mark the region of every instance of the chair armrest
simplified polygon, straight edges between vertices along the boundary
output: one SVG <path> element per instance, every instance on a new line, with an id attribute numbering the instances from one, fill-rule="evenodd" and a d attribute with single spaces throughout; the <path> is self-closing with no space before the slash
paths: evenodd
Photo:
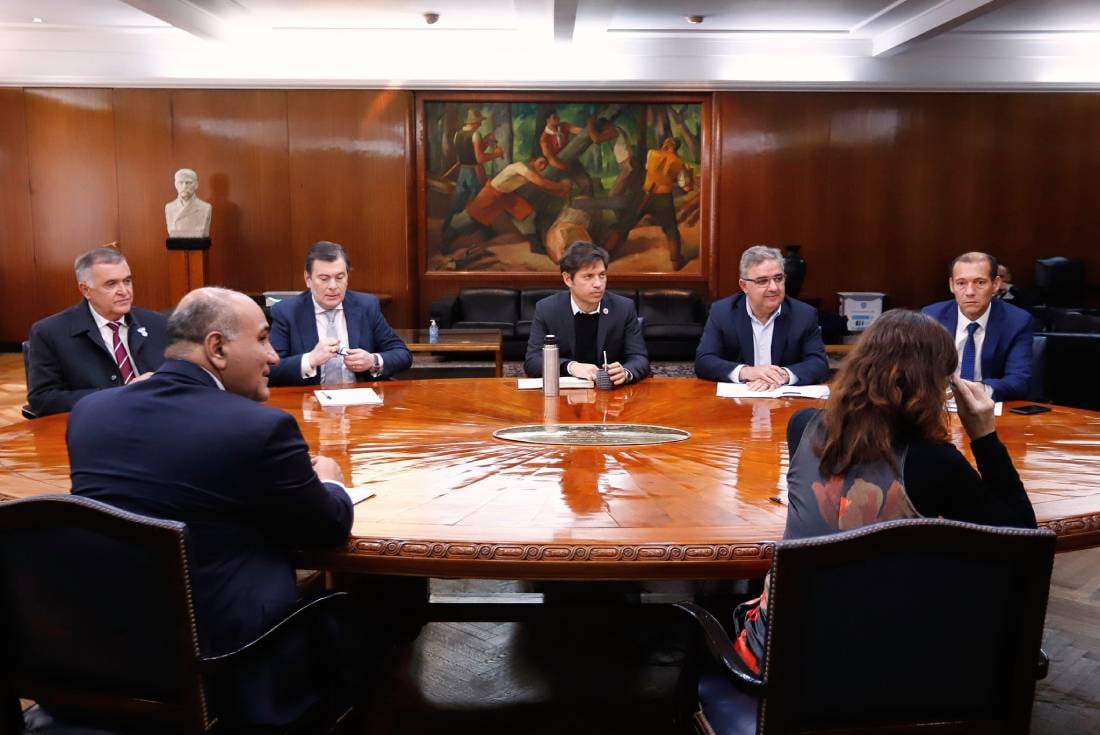
<path id="1" fill-rule="evenodd" d="M 1043 649 L 1039 649 L 1038 658 L 1036 666 L 1035 677 L 1036 680 L 1042 680 L 1047 677 L 1049 670 L 1049 658 L 1047 653 Z"/>
<path id="2" fill-rule="evenodd" d="M 286 636 L 319 619 L 319 616 L 327 613 L 332 609 L 348 604 L 351 596 L 346 592 L 333 592 L 299 606 L 269 628 L 258 637 L 233 651 L 201 658 L 201 664 L 217 669 L 225 665 L 235 665 L 241 661 L 262 653 Z"/>
<path id="3" fill-rule="evenodd" d="M 701 639 L 712 660 L 731 674 L 739 682 L 747 687 L 748 691 L 762 690 L 764 686 L 763 680 L 747 669 L 739 657 L 734 653 L 733 644 L 721 624 L 709 611 L 693 602 L 678 602 L 673 605 L 696 620 Z"/>
<path id="4" fill-rule="evenodd" d="M 430 318 L 435 320 L 440 329 L 450 328 L 455 321 L 459 321 L 456 317 L 455 310 L 457 302 L 457 296 L 453 295 L 451 296 L 443 297 L 432 302 L 430 306 Z"/>

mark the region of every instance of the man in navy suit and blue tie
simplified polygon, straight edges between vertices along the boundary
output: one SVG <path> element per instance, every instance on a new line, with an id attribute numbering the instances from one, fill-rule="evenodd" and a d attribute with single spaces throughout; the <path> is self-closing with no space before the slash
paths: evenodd
<path id="1" fill-rule="evenodd" d="M 378 299 L 372 295 L 348 290 L 348 279 L 351 263 L 342 245 L 322 240 L 311 247 L 306 257 L 304 278 L 308 291 L 278 303 L 272 309 L 271 343 L 281 360 L 271 373 L 271 385 L 336 384 L 385 378 L 407 369 L 412 361 L 410 352 L 384 319 Z"/>
<path id="2" fill-rule="evenodd" d="M 980 252 L 969 252 L 955 258 L 951 265 L 948 285 L 955 299 L 928 305 L 921 310 L 936 319 L 952 334 L 959 352 L 959 376 L 963 379 L 983 383 L 988 394 L 996 401 L 1019 399 L 1026 397 L 1031 374 L 1032 350 L 1032 318 L 1028 312 L 994 298 L 1001 285 L 997 262 L 993 256 Z"/>
<path id="3" fill-rule="evenodd" d="M 823 383 L 829 372 L 816 310 L 808 304 L 786 297 L 783 254 L 777 249 L 759 244 L 748 248 L 741 256 L 739 285 L 743 292 L 714 302 L 712 306 L 696 353 L 695 370 L 698 377 L 719 382 L 739 382 L 756 391 L 771 390 L 783 385 Z"/>

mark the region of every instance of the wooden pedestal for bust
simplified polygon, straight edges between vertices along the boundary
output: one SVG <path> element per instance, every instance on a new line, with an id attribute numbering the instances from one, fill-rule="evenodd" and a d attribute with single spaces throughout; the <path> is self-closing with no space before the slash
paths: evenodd
<path id="1" fill-rule="evenodd" d="M 169 297 L 173 305 L 179 301 L 189 291 L 206 285 L 206 275 L 208 268 L 208 252 L 211 242 L 209 237 L 197 238 L 176 238 L 170 237 L 165 240 L 168 251 L 168 287 Z"/>

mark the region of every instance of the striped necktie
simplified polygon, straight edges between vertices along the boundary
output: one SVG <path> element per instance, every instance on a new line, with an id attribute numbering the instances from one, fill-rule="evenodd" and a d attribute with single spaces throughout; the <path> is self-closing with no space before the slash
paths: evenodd
<path id="1" fill-rule="evenodd" d="M 133 380 L 134 376 L 134 370 L 125 346 L 120 337 L 119 331 L 121 327 L 121 323 L 115 322 L 108 322 L 108 326 L 112 332 L 112 349 L 115 360 L 119 367 L 123 384 L 127 384 Z"/>
<path id="2" fill-rule="evenodd" d="M 321 385 L 330 385 L 355 382 L 355 375 L 343 363 L 343 358 L 336 355 L 322 365 Z M 335 323 L 338 310 L 333 309 L 322 312 L 327 319 L 325 337 L 340 340 L 339 333 Z"/>

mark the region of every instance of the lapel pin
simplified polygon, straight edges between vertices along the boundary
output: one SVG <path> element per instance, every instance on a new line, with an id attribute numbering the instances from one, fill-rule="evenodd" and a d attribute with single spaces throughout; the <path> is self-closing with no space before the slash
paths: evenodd
<path id="1" fill-rule="evenodd" d="M 145 327 L 139 327 L 137 331 L 140 335 L 144 337 L 148 337 L 148 335 L 147 331 Z"/>
<path id="2" fill-rule="evenodd" d="M 603 308 L 603 314 L 607 315 L 609 312 L 608 308 L 604 307 L 606 308 Z"/>

